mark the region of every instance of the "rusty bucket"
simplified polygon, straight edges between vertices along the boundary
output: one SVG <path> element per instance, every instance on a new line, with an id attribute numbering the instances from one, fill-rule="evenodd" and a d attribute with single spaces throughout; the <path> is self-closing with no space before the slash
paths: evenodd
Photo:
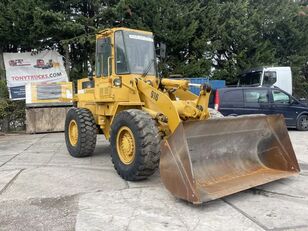
<path id="1" fill-rule="evenodd" d="M 287 130 L 284 119 L 281 115 L 272 115 L 270 116 L 260 115 L 224 118 L 202 121 L 190 121 L 181 123 L 173 134 L 166 139 L 162 144 L 162 152 L 160 162 L 160 172 L 162 181 L 168 190 L 175 196 L 193 203 L 198 204 L 216 199 L 263 184 L 283 178 L 298 174 L 300 170 Z"/>

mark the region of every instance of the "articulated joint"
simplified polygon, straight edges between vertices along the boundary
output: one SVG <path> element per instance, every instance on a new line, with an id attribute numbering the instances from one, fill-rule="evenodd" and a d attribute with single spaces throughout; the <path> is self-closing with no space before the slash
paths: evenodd
<path id="1" fill-rule="evenodd" d="M 163 114 L 159 112 L 154 111 L 148 108 L 143 107 L 143 110 L 149 114 L 150 114 L 152 118 L 163 123 L 168 123 L 168 118 Z"/>

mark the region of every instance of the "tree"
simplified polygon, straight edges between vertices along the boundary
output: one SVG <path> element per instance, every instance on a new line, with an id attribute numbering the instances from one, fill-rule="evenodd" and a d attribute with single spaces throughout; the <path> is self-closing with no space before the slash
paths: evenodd
<path id="1" fill-rule="evenodd" d="M 268 62 L 272 63 L 275 61 L 274 57 L 275 53 L 269 41 L 263 40 L 260 44 L 260 35 L 251 20 L 255 17 L 255 12 L 252 12 L 250 3 L 246 0 L 224 1 L 212 0 L 207 3 L 206 11 L 204 13 L 203 22 L 201 22 L 203 34 L 200 40 L 200 49 L 204 50 L 208 55 L 208 59 L 212 60 L 212 67 L 214 68 L 212 74 L 213 78 L 218 79 L 225 79 L 229 83 L 233 83 L 236 79 L 235 77 L 242 71 L 252 67 L 264 65 Z"/>
<path id="2" fill-rule="evenodd" d="M 196 42 L 198 37 L 199 21 L 199 17 L 203 10 L 199 1 L 193 0 L 194 1 L 158 0 L 159 1 L 151 0 L 146 1 L 138 0 L 121 0 L 114 9 L 116 20 L 123 26 L 152 31 L 155 36 L 156 43 L 162 42 L 166 43 L 168 56 L 166 61 L 168 64 L 172 72 L 189 76 L 209 74 L 210 68 L 210 61 L 205 59 L 205 53 L 197 49 Z"/>
<path id="3" fill-rule="evenodd" d="M 299 82 L 307 81 L 308 33 L 308 19 L 306 15 L 307 6 L 305 1 L 275 0 L 271 1 L 259 0 L 210 0 L 206 1 L 196 0 L 119 0 L 67 0 L 17 0 L 13 1 L 3 0 L 0 4 L 0 51 L 16 51 L 18 47 L 24 50 L 52 48 L 58 49 L 66 58 L 67 66 L 72 80 L 84 77 L 87 73 L 89 66 L 94 67 L 95 54 L 95 33 L 107 27 L 122 26 L 153 31 L 157 43 L 162 42 L 167 44 L 167 57 L 165 61 L 168 65 L 169 71 L 174 74 L 181 74 L 186 77 L 207 76 L 217 79 L 225 79 L 229 83 L 234 83 L 238 74 L 242 71 L 252 67 L 274 65 L 291 65 L 295 78 L 295 86 L 303 88 Z"/>

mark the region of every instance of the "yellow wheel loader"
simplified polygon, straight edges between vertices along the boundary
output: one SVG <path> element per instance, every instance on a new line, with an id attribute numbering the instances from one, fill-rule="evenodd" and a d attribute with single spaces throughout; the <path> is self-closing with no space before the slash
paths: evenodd
<path id="1" fill-rule="evenodd" d="M 95 149 L 97 133 L 103 133 L 106 139 L 110 140 L 112 161 L 117 172 L 124 179 L 130 181 L 142 180 L 152 175 L 159 166 L 162 181 L 166 187 L 174 196 L 196 204 L 212 200 L 279 179 L 295 175 L 300 171 L 285 124 L 284 119 L 281 115 L 264 116 L 260 115 L 241 117 L 212 118 L 208 104 L 211 91 L 211 87 L 201 84 L 199 97 L 189 91 L 190 82 L 185 80 L 166 79 L 157 77 L 155 49 L 153 38 L 153 34 L 149 32 L 124 28 L 105 29 L 97 34 L 95 75 L 79 80 L 77 93 L 74 97 L 76 106 L 68 112 L 65 125 L 65 135 L 67 147 L 70 154 L 75 157 L 83 157 L 91 155 Z"/>

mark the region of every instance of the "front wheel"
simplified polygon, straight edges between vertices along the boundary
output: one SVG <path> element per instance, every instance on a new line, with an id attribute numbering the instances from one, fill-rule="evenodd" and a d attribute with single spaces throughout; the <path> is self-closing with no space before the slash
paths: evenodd
<path id="1" fill-rule="evenodd" d="M 301 131 L 308 131 L 308 115 L 301 115 L 297 120 L 297 129 Z"/>
<path id="2" fill-rule="evenodd" d="M 144 179 L 152 175 L 158 167 L 160 155 L 160 145 L 161 139 L 155 122 L 150 115 L 140 110 L 132 109 L 119 112 L 116 116 L 111 126 L 110 138 L 112 154 L 112 161 L 117 172 L 124 180 L 135 181 Z"/>
<path id="3" fill-rule="evenodd" d="M 71 108 L 68 112 L 66 117 L 65 126 L 65 135 L 66 145 L 69 152 L 71 156 L 76 157 L 83 157 L 92 155 L 94 151 L 96 144 L 97 129 L 95 121 L 91 112 L 87 109 L 75 108 Z"/>

